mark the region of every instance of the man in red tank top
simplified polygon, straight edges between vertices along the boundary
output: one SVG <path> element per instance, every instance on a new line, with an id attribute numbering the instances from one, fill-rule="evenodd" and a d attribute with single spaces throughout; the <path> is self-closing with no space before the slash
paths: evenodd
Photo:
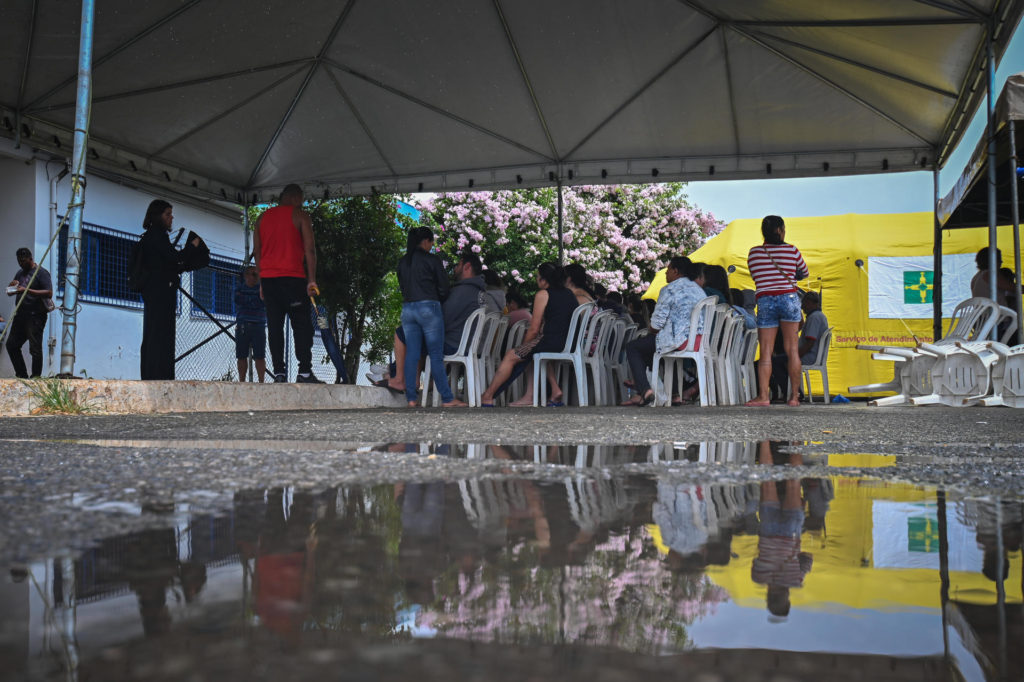
<path id="1" fill-rule="evenodd" d="M 298 362 L 297 383 L 322 383 L 312 374 L 312 346 L 314 333 L 311 316 L 310 296 L 317 294 L 315 245 L 310 215 L 302 209 L 304 196 L 299 185 L 289 184 L 281 193 L 278 206 L 266 210 L 257 221 L 254 232 L 254 255 L 261 282 L 261 295 L 266 306 L 268 342 L 271 354 L 275 382 L 286 382 L 287 376 L 284 355 L 284 319 L 287 314 L 293 331 L 296 358 Z"/>

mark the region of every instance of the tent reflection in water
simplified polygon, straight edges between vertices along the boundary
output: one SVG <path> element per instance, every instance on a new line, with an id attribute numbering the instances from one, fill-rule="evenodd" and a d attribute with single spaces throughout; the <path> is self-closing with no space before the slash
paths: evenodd
<path id="1" fill-rule="evenodd" d="M 804 530 L 802 544 L 814 557 L 814 569 L 807 574 L 802 587 L 791 589 L 792 612 L 786 625 L 769 623 L 765 587 L 752 582 L 751 563 L 758 553 L 758 534 L 732 535 L 732 560 L 725 565 L 711 565 L 705 569 L 712 582 L 728 592 L 728 605 L 719 606 L 718 622 L 695 623 L 688 631 L 696 646 L 742 650 L 770 645 L 779 650 L 850 652 L 907 657 L 947 653 L 959 667 L 978 666 L 992 674 L 999 670 L 1019 670 L 1020 653 L 1004 650 L 1022 631 L 1021 604 L 1021 504 L 1016 501 L 993 502 L 962 499 L 947 500 L 943 494 L 904 484 L 833 476 L 834 495 L 822 530 Z M 989 569 L 999 527 L 1006 570 L 1002 597 Z M 878 455 L 829 455 L 829 465 L 872 467 L 881 465 Z M 648 529 L 661 554 L 668 553 L 656 527 Z M 948 576 L 948 601 L 943 592 L 943 574 Z M 1007 615 L 1002 625 L 998 624 L 1000 609 Z M 944 627 L 951 642 L 944 643 Z"/>

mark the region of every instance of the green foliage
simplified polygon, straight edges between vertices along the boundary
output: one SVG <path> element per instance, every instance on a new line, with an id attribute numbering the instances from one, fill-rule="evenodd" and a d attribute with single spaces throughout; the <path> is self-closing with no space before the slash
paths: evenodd
<path id="1" fill-rule="evenodd" d="M 307 204 L 306 209 L 311 215 L 317 250 L 317 279 L 321 286 L 321 295 L 317 301 L 326 307 L 330 318 L 342 314 L 344 321 L 340 337 L 348 341 L 341 346 L 349 376 L 354 378 L 358 369 L 361 349 L 365 340 L 371 340 L 370 359 L 385 356 L 391 349 L 391 338 L 381 331 L 390 323 L 392 331 L 401 305 L 400 297 L 396 313 L 388 276 L 392 273 L 405 245 L 405 230 L 395 221 L 405 219 L 398 213 L 394 196 L 378 196 L 345 198 Z"/>
<path id="2" fill-rule="evenodd" d="M 393 347 L 395 328 L 401 324 L 402 297 L 396 272 L 389 272 L 385 277 L 384 287 L 378 312 L 368 322 L 364 337 L 366 345 L 366 360 L 370 363 L 385 363 L 388 359 Z"/>
<path id="3" fill-rule="evenodd" d="M 77 392 L 72 382 L 54 377 L 47 377 L 20 381 L 29 389 L 36 404 L 33 413 L 56 414 L 80 414 L 95 411 L 95 399 L 86 399 Z"/>

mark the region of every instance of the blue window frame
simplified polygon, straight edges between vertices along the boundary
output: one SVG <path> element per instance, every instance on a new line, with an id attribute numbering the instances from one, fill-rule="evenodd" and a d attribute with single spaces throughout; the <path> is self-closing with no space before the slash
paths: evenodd
<path id="1" fill-rule="evenodd" d="M 83 222 L 81 247 L 78 297 L 81 301 L 126 307 L 139 308 L 143 306 L 140 294 L 131 292 L 127 289 L 127 274 L 132 246 L 140 239 L 138 235 Z M 63 298 L 66 278 L 68 226 L 62 228 L 59 239 L 57 294 Z"/>
<path id="2" fill-rule="evenodd" d="M 212 259 L 207 267 L 192 273 L 192 296 L 205 308 L 215 316 L 233 320 L 235 316 L 234 290 L 239 281 L 242 264 L 240 260 L 218 257 Z M 193 317 L 204 317 L 205 315 L 199 307 L 191 303 L 191 313 Z"/>

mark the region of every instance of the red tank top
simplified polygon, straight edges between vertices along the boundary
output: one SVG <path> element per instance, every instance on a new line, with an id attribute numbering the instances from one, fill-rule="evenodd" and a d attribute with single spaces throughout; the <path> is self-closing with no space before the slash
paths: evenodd
<path id="1" fill-rule="evenodd" d="M 283 205 L 271 208 L 264 212 L 259 223 L 259 235 L 261 244 L 260 257 L 260 276 L 264 278 L 283 277 L 294 277 L 305 278 L 303 241 L 300 231 L 295 225 L 292 218 L 295 207 L 290 205 Z"/>

